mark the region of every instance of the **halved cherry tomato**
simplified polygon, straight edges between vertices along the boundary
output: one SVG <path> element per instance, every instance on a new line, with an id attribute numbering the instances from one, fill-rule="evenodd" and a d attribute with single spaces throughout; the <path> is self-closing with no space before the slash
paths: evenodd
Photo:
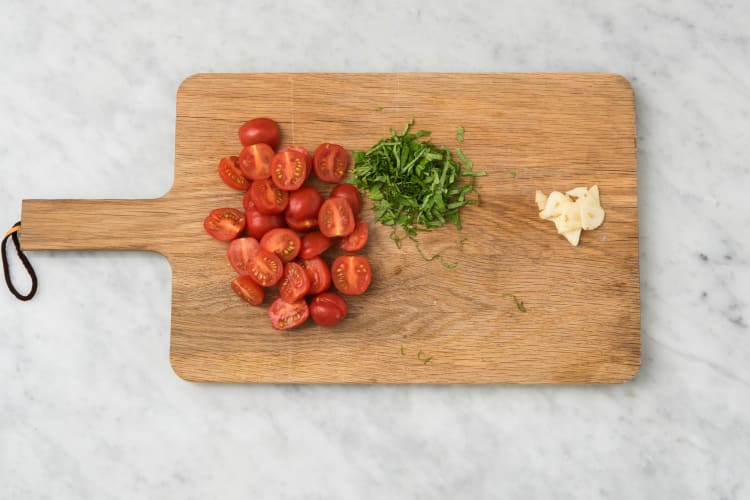
<path id="1" fill-rule="evenodd" d="M 276 154 L 273 159 L 271 165 L 271 177 L 276 186 L 282 189 L 292 191 L 299 189 L 305 181 L 307 171 L 303 154 L 297 151 L 291 150 Z"/>
<path id="2" fill-rule="evenodd" d="M 349 156 L 345 149 L 340 145 L 328 143 L 322 143 L 315 151 L 313 161 L 313 166 L 315 173 L 320 180 L 327 182 L 339 182 L 344 178 L 349 166 Z"/>
<path id="3" fill-rule="evenodd" d="M 278 153 L 281 153 L 285 151 L 290 150 L 296 151 L 302 153 L 305 159 L 307 169 L 306 173 L 306 177 L 309 177 L 313 167 L 312 162 L 312 157 L 307 149 L 299 146 L 284 146 L 279 149 Z"/>
<path id="4" fill-rule="evenodd" d="M 356 222 L 354 231 L 350 234 L 339 241 L 339 247 L 346 252 L 356 252 L 364 247 L 368 239 L 369 232 L 367 223 L 362 219 L 357 219 Z"/>
<path id="5" fill-rule="evenodd" d="M 252 305 L 259 305 L 263 302 L 264 296 L 263 289 L 256 283 L 253 280 L 250 276 L 245 275 L 235 278 L 231 283 L 232 289 L 245 301 Z"/>
<path id="6" fill-rule="evenodd" d="M 262 214 L 254 205 L 248 207 L 246 210 L 246 226 L 248 235 L 258 239 L 262 238 L 265 233 L 274 228 L 283 227 L 285 226 L 284 216 L 281 214 Z"/>
<path id="7" fill-rule="evenodd" d="M 237 237 L 244 228 L 246 222 L 245 215 L 238 210 L 231 208 L 219 208 L 211 211 L 204 221 L 204 228 L 210 236 L 221 241 L 230 241 Z"/>
<path id="8" fill-rule="evenodd" d="M 283 277 L 279 285 L 279 296 L 287 302 L 293 302 L 305 296 L 309 291 L 311 282 L 309 276 L 303 267 L 299 264 L 295 262 L 290 262 L 286 264 Z"/>
<path id="9" fill-rule="evenodd" d="M 285 220 L 288 227 L 296 231 L 301 232 L 305 232 L 314 229 L 318 227 L 318 222 L 317 217 L 313 218 L 298 220 L 289 216 L 288 214 L 285 214 Z"/>
<path id="10" fill-rule="evenodd" d="M 277 255 L 260 247 L 247 265 L 248 273 L 251 278 L 258 284 L 266 287 L 275 285 L 281 278 L 283 274 L 283 263 Z"/>
<path id="11" fill-rule="evenodd" d="M 355 216 L 359 214 L 362 206 L 362 198 L 358 189 L 354 185 L 345 183 L 336 185 L 332 190 L 330 194 L 330 198 L 339 197 L 344 199 L 349 202 L 349 203 Z"/>
<path id="12" fill-rule="evenodd" d="M 270 230 L 264 235 L 260 241 L 261 248 L 274 253 L 280 257 L 284 262 L 288 262 L 292 260 L 299 254 L 301 246 L 301 238 L 293 231 L 286 228 L 275 228 Z"/>
<path id="13" fill-rule="evenodd" d="M 290 192 L 289 197 L 289 201 L 286 213 L 288 217 L 300 221 L 312 218 L 317 218 L 319 210 L 325 200 L 317 189 L 309 186 L 301 186 L 298 190 Z"/>
<path id="14" fill-rule="evenodd" d="M 328 266 L 320 256 L 309 259 L 301 259 L 300 264 L 304 267 L 310 278 L 311 285 L 310 286 L 309 294 L 316 294 L 327 290 L 331 284 L 331 273 Z"/>
<path id="15" fill-rule="evenodd" d="M 277 214 L 283 212 L 287 207 L 289 200 L 289 195 L 287 191 L 279 189 L 269 178 L 262 180 L 256 180 L 252 182 L 250 187 L 251 199 L 259 212 L 266 214 Z"/>
<path id="16" fill-rule="evenodd" d="M 260 248 L 258 241 L 255 238 L 249 237 L 234 239 L 227 248 L 227 253 L 228 259 L 231 265 L 238 274 L 243 275 L 249 274 L 249 264 L 252 259 Z"/>
<path id="17" fill-rule="evenodd" d="M 342 198 L 330 198 L 323 203 L 320 209 L 318 216 L 318 223 L 321 233 L 328 237 L 348 236 L 354 229 L 355 225 L 355 220 L 350 206 L 348 202 Z"/>
<path id="18" fill-rule="evenodd" d="M 230 187 L 239 190 L 246 190 L 249 186 L 249 181 L 244 176 L 239 166 L 239 159 L 237 156 L 223 157 L 219 163 L 218 169 L 221 179 Z"/>
<path id="19" fill-rule="evenodd" d="M 243 208 L 244 208 L 246 212 L 249 208 L 254 207 L 254 203 L 252 201 L 250 189 L 249 188 L 243 196 L 242 203 Z"/>
<path id="20" fill-rule="evenodd" d="M 334 285 L 339 292 L 348 295 L 360 295 L 365 292 L 371 283 L 372 275 L 371 267 L 368 260 L 363 256 L 340 256 L 335 259 L 332 266 L 333 281 Z"/>
<path id="21" fill-rule="evenodd" d="M 348 311 L 348 305 L 344 298 L 334 293 L 328 292 L 323 292 L 313 298 L 309 306 L 310 316 L 317 325 L 329 327 L 338 324 L 346 315 Z"/>
<path id="22" fill-rule="evenodd" d="M 303 235 L 301 239 L 301 249 L 299 255 L 302 259 L 310 259 L 321 254 L 332 245 L 333 241 L 318 231 L 314 231 Z"/>
<path id="23" fill-rule="evenodd" d="M 286 330 L 297 326 L 305 322 L 309 316 L 309 311 L 308 306 L 305 300 L 301 299 L 294 302 L 288 302 L 281 298 L 277 298 L 271 305 L 268 312 L 273 327 L 280 330 Z"/>
<path id="24" fill-rule="evenodd" d="M 239 167 L 246 178 L 254 180 L 262 180 L 270 177 L 270 165 L 274 155 L 273 149 L 269 145 L 262 143 L 246 146 L 241 152 L 239 158 Z"/>
<path id="25" fill-rule="evenodd" d="M 264 143 L 276 150 L 280 142 L 280 130 L 278 125 L 275 121 L 268 118 L 256 118 L 246 122 L 239 128 L 238 133 L 239 139 L 243 146 L 248 146 L 253 144 Z"/>

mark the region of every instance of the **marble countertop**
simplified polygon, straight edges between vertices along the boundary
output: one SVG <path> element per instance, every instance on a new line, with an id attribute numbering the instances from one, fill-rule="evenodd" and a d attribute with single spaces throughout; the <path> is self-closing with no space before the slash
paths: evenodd
<path id="1" fill-rule="evenodd" d="M 34 252 L 31 257 L 41 280 L 38 296 L 24 304 L 0 289 L 0 499 L 53 498 L 571 498 L 750 499 L 750 216 L 748 212 L 750 112 L 750 4 L 739 2 L 643 2 L 439 1 L 418 9 L 416 2 L 190 2 L 99 2 L 102 6 L 74 0 L 63 2 L 4 2 L 0 23 L 0 226 L 19 219 L 22 198 L 157 197 L 172 183 L 175 91 L 183 78 L 195 72 L 322 71 L 600 71 L 623 73 L 631 82 L 637 95 L 643 344 L 643 368 L 633 383 L 611 386 L 260 386 L 188 384 L 174 376 L 168 361 L 170 270 L 167 260 L 155 254 Z M 22 288 L 29 284 L 16 265 L 13 272 Z"/>

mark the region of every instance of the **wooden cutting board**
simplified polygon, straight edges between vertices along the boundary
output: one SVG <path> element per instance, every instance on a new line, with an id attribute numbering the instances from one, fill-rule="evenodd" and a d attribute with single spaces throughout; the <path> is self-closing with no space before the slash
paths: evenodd
<path id="1" fill-rule="evenodd" d="M 630 380 L 640 367 L 640 325 L 636 145 L 633 89 L 623 77 L 610 74 L 198 74 L 185 80 L 177 93 L 175 178 L 173 187 L 163 198 L 146 200 L 24 200 L 21 239 L 24 250 L 152 250 L 166 255 L 173 268 L 170 360 L 176 373 L 187 380 L 232 382 L 425 383 L 610 383 Z M 262 115 L 280 122 L 284 142 L 312 149 L 325 140 L 353 149 L 367 148 L 414 117 L 417 129 L 431 129 L 434 143 L 455 147 L 457 127 L 465 127 L 464 153 L 488 176 L 476 179 L 483 202 L 462 211 L 463 231 L 450 226 L 419 237 L 425 254 L 440 252 L 446 261 L 459 263 L 453 270 L 423 259 L 409 241 L 399 250 L 389 238 L 390 229 L 373 223 L 371 209 L 364 210 L 370 225 L 370 240 L 364 252 L 373 264 L 373 284 L 365 295 L 351 299 L 349 317 L 333 330 L 312 324 L 285 333 L 272 330 L 265 307 L 250 307 L 238 299 L 228 285 L 235 276 L 225 257 L 226 244 L 208 238 L 201 223 L 211 209 L 224 206 L 241 207 L 241 194 L 226 187 L 216 173 L 219 158 L 240 152 L 236 131 L 244 120 Z M 573 247 L 554 231 L 553 223 L 541 220 L 534 202 L 534 190 L 552 191 L 599 184 L 606 220 L 598 230 L 583 233 L 579 247 Z M 525 312 L 520 311 L 510 294 L 523 301 Z"/>

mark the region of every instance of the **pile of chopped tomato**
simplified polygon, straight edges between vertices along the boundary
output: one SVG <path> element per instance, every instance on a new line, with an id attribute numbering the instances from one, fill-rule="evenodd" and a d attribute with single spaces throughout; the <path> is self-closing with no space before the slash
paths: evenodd
<path id="1" fill-rule="evenodd" d="M 231 282 L 232 289 L 250 305 L 262 305 L 267 287 L 278 286 L 278 297 L 271 304 L 268 311 L 273 327 L 284 330 L 303 324 L 309 317 L 320 326 L 337 325 L 348 313 L 348 305 L 342 295 L 361 295 L 368 289 L 372 278 L 372 270 L 366 256 L 350 254 L 362 250 L 368 239 L 368 224 L 358 216 L 362 206 L 362 198 L 356 187 L 342 182 L 349 168 L 349 153 L 340 145 L 329 143 L 319 145 L 312 156 L 305 148 L 297 146 L 280 147 L 280 130 L 276 122 L 267 118 L 257 118 L 244 123 L 238 131 L 243 148 L 239 155 L 221 158 L 218 168 L 220 177 L 229 187 L 245 192 L 242 201 L 243 210 L 232 208 L 216 208 L 204 219 L 204 229 L 215 239 L 228 242 L 227 256 L 238 277 Z M 336 183 L 327 199 L 314 186 L 305 184 L 313 173 L 323 182 Z M 339 250 L 329 266 L 328 248 Z M 328 292 L 331 283 L 339 293 Z"/>

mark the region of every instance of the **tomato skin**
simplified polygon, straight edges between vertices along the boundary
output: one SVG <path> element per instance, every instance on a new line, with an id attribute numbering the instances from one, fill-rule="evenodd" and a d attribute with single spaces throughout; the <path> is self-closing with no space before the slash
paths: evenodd
<path id="1" fill-rule="evenodd" d="M 267 287 L 275 285 L 281 278 L 283 274 L 283 264 L 281 259 L 275 254 L 260 247 L 247 265 L 249 271 L 248 275 L 259 285 Z"/>
<path id="2" fill-rule="evenodd" d="M 324 202 L 324 198 L 317 189 L 309 186 L 301 186 L 298 190 L 290 192 L 289 197 L 289 201 L 286 214 L 291 218 L 298 221 L 313 218 L 317 218 L 320 208 Z"/>
<path id="3" fill-rule="evenodd" d="M 299 232 L 306 232 L 318 228 L 318 222 L 317 217 L 308 219 L 298 220 L 290 217 L 286 213 L 285 219 L 287 226 L 292 229 Z"/>
<path id="4" fill-rule="evenodd" d="M 293 302 L 304 297 L 308 293 L 311 282 L 306 270 L 298 263 L 294 262 L 290 262 L 286 264 L 283 277 L 279 285 L 280 297 L 288 302 Z"/>
<path id="5" fill-rule="evenodd" d="M 219 208 L 211 211 L 208 216 L 204 219 L 204 228 L 209 235 L 218 240 L 223 241 L 230 241 L 236 238 L 244 229 L 246 222 L 245 215 L 238 210 L 231 208 Z"/>
<path id="6" fill-rule="evenodd" d="M 256 180 L 252 182 L 250 189 L 251 199 L 256 209 L 262 213 L 271 215 L 282 213 L 287 207 L 289 200 L 289 196 L 288 192 L 280 189 L 268 178 L 263 180 Z"/>
<path id="7" fill-rule="evenodd" d="M 329 292 L 323 292 L 313 298 L 309 306 L 310 316 L 315 323 L 321 326 L 329 327 L 334 326 L 342 321 L 348 312 L 348 305 L 345 299 L 339 295 Z"/>
<path id="8" fill-rule="evenodd" d="M 260 248 L 258 241 L 255 238 L 249 237 L 234 239 L 227 248 L 227 256 L 230 263 L 233 268 L 238 274 L 243 275 L 249 274 L 249 264 L 252 259 Z"/>
<path id="9" fill-rule="evenodd" d="M 330 198 L 339 197 L 345 199 L 350 205 L 355 216 L 360 213 L 362 205 L 362 197 L 358 189 L 353 184 L 337 184 L 332 190 L 330 194 Z"/>
<path id="10" fill-rule="evenodd" d="M 261 213 L 254 205 L 246 209 L 246 231 L 248 235 L 260 240 L 268 231 L 274 228 L 285 227 L 285 222 L 282 214 L 275 214 L 273 215 Z"/>
<path id="11" fill-rule="evenodd" d="M 322 234 L 328 237 L 335 237 L 346 236 L 352 233 L 355 227 L 355 220 L 350 206 L 348 202 L 342 198 L 329 198 L 323 204 L 320 209 L 318 216 L 318 225 Z"/>
<path id="12" fill-rule="evenodd" d="M 290 303 L 281 298 L 277 298 L 270 306 L 268 312 L 273 327 L 280 330 L 286 330 L 300 325 L 308 319 L 309 315 L 309 309 L 307 303 L 302 299 Z"/>
<path id="13" fill-rule="evenodd" d="M 264 297 L 263 289 L 249 276 L 245 275 L 235 278 L 231 283 L 231 287 L 238 296 L 250 304 L 256 306 L 262 304 Z"/>
<path id="14" fill-rule="evenodd" d="M 362 219 L 356 219 L 355 228 L 353 232 L 339 241 L 339 247 L 346 252 L 355 252 L 361 250 L 365 245 L 368 239 L 369 231 L 367 223 Z"/>
<path id="15" fill-rule="evenodd" d="M 262 180 L 270 177 L 270 165 L 274 155 L 273 149 L 269 145 L 262 143 L 246 146 L 241 152 L 239 158 L 239 166 L 244 176 L 249 179 L 254 180 Z"/>
<path id="16" fill-rule="evenodd" d="M 292 150 L 288 150 L 281 153 L 277 153 L 272 160 L 270 172 L 272 181 L 281 189 L 290 191 L 294 191 L 300 188 L 305 180 L 307 171 L 304 156 L 300 152 Z"/>
<path id="17" fill-rule="evenodd" d="M 336 183 L 341 181 L 345 176 L 349 166 L 349 156 L 345 149 L 340 145 L 328 143 L 323 143 L 316 148 L 313 159 L 313 168 L 317 177 L 324 182 Z"/>
<path id="18" fill-rule="evenodd" d="M 239 166 L 239 158 L 235 156 L 221 158 L 218 167 L 218 171 L 221 178 L 229 187 L 239 190 L 245 190 L 249 188 L 249 181 L 244 176 Z"/>
<path id="19" fill-rule="evenodd" d="M 301 248 L 301 238 L 293 231 L 286 228 L 275 228 L 270 230 L 264 235 L 260 241 L 261 248 L 274 253 L 285 262 L 289 262 L 298 256 Z"/>
<path id="20" fill-rule="evenodd" d="M 357 255 L 355 256 L 340 256 L 335 259 L 332 266 L 333 283 L 337 290 L 343 294 L 348 295 L 360 295 L 364 293 L 370 285 L 372 277 L 372 271 L 369 262 L 364 256 Z"/>
<path id="21" fill-rule="evenodd" d="M 300 264 L 304 267 L 310 278 L 310 287 L 309 294 L 317 294 L 326 291 L 331 286 L 331 273 L 329 267 L 321 257 L 318 256 L 311 259 L 301 259 Z"/>
<path id="22" fill-rule="evenodd" d="M 275 150 L 278 146 L 280 142 L 280 129 L 278 125 L 275 121 L 268 118 L 256 118 L 246 122 L 238 128 L 238 133 L 239 139 L 243 146 L 248 146 L 253 144 L 264 143 L 268 145 Z"/>
<path id="23" fill-rule="evenodd" d="M 323 253 L 332 245 L 333 241 L 318 231 L 314 231 L 303 235 L 301 239 L 301 249 L 299 255 L 302 259 L 310 259 Z"/>
<path id="24" fill-rule="evenodd" d="M 296 151 L 300 153 L 304 156 L 306 167 L 307 167 L 306 172 L 306 178 L 309 177 L 313 167 L 312 162 L 312 157 L 308 150 L 303 147 L 297 146 L 283 146 L 277 151 L 280 153 L 290 150 Z"/>

